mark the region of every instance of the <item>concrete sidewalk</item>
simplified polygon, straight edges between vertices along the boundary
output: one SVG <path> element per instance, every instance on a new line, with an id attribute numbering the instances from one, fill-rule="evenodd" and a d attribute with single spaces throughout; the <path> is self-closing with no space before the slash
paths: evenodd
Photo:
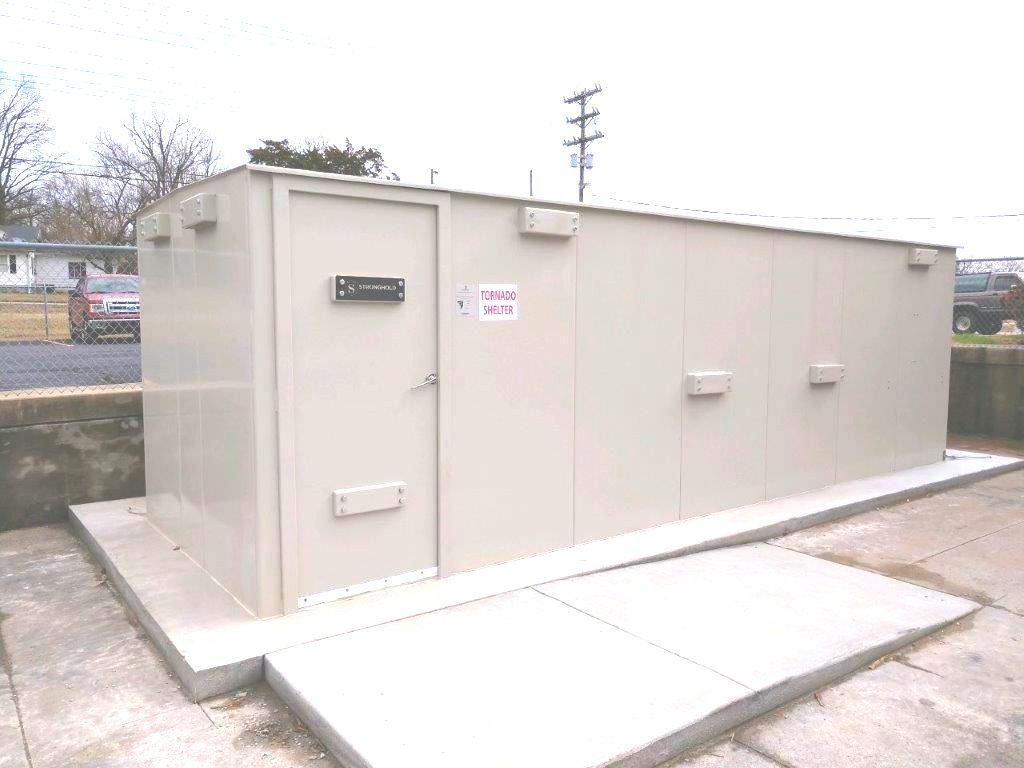
<path id="1" fill-rule="evenodd" d="M 678 763 L 681 768 L 862 768 L 1008 768 L 1024 764 L 1024 472 L 1018 472 L 776 539 L 773 544 L 974 599 L 986 605 L 980 612 L 837 684 L 735 732 L 728 739 Z"/>

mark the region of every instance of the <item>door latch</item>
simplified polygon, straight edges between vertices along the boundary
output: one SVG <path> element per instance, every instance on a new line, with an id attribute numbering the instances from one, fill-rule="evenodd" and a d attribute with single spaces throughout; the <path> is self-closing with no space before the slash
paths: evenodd
<path id="1" fill-rule="evenodd" d="M 421 383 L 410 388 L 413 390 L 418 389 L 427 386 L 432 385 L 437 383 L 438 377 L 436 373 L 431 373 L 426 375 L 424 379 Z"/>

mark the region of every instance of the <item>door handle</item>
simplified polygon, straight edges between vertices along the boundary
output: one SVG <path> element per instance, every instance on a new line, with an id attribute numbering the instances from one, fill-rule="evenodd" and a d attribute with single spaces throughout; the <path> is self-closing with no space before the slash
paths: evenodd
<path id="1" fill-rule="evenodd" d="M 427 386 L 432 385 L 437 383 L 438 377 L 436 373 L 431 373 L 426 375 L 424 379 L 421 383 L 410 388 L 413 390 Z"/>

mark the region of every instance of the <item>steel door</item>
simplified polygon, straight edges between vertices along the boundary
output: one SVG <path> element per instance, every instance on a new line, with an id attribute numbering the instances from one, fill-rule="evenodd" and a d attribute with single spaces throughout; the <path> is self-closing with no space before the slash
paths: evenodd
<path id="1" fill-rule="evenodd" d="M 437 244 L 437 208 L 388 200 L 292 191 L 288 199 L 293 319 L 295 481 L 297 556 L 296 590 L 300 607 L 437 573 L 437 425 L 438 421 Z M 335 276 L 400 278 L 405 290 L 401 301 L 334 301 Z"/>

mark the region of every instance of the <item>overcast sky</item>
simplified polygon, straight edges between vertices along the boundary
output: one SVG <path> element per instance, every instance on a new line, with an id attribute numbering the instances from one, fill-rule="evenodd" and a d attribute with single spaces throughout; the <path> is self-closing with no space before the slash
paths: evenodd
<path id="1" fill-rule="evenodd" d="M 116 127 L 134 111 L 185 115 L 215 138 L 224 168 L 240 164 L 259 139 L 319 137 L 375 146 L 405 182 L 427 183 L 431 166 L 440 170 L 439 185 L 527 195 L 530 168 L 536 196 L 575 200 L 576 175 L 560 142 L 572 134 L 562 98 L 597 81 L 605 90 L 594 102 L 601 113 L 588 201 L 611 204 L 617 199 L 699 209 L 808 217 L 894 217 L 885 221 L 773 220 L 779 224 L 960 243 L 969 257 L 1024 256 L 1024 129 L 1021 76 L 1024 69 L 1020 2 L 786 2 L 564 3 L 326 2 L 234 0 L 156 4 L 139 0 L 0 0 L 0 68 L 6 77 L 28 75 L 44 97 L 57 147 L 68 161 L 87 164 L 97 131 Z M 898 217 L 940 217 L 906 222 Z"/>

